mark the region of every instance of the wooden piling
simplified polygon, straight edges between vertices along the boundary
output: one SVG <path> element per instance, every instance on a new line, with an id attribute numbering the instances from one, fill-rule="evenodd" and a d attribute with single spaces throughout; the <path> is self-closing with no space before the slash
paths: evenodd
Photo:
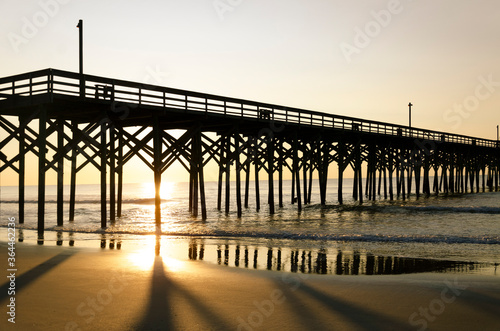
<path id="1" fill-rule="evenodd" d="M 387 194 L 387 170 L 385 166 L 384 165 L 383 172 L 383 184 L 384 190 L 383 188 L 384 192 L 384 199 L 387 199 L 388 195 Z"/>
<path id="2" fill-rule="evenodd" d="M 283 148 L 283 139 L 279 139 L 278 142 L 278 200 L 279 208 L 283 208 L 283 163 L 284 159 L 283 154 L 284 153 Z"/>
<path id="3" fill-rule="evenodd" d="M 310 162 L 309 173 L 309 183 L 307 187 L 308 191 L 307 192 L 307 203 L 310 204 L 311 204 L 312 188 L 312 180 L 314 168 L 313 163 L 312 161 L 308 161 Z M 312 152 L 311 153 L 312 155 Z"/>
<path id="4" fill-rule="evenodd" d="M 256 206 L 256 211 L 260 211 L 260 193 L 259 172 L 260 164 L 259 149 L 259 145 L 258 141 L 259 137 L 254 137 L 253 140 L 253 156 L 255 171 L 254 170 L 255 180 L 255 184 Z"/>
<path id="5" fill-rule="evenodd" d="M 221 210 L 222 198 L 222 183 L 225 164 L 225 147 L 226 139 L 222 135 L 219 140 L 220 142 L 219 153 L 220 151 L 219 158 L 219 168 L 218 185 L 218 189 L 217 208 L 220 212 Z"/>
<path id="6" fill-rule="evenodd" d="M 64 197 L 63 193 L 64 185 L 63 181 L 64 175 L 64 157 L 65 153 L 64 148 L 64 119 L 58 117 L 57 122 L 57 149 L 56 158 L 58 159 L 57 164 L 57 213 L 56 211 L 57 225 L 59 226 L 63 226 L 63 217 Z"/>
<path id="7" fill-rule="evenodd" d="M 198 131 L 195 136 L 197 148 L 197 170 L 199 178 L 200 198 L 201 209 L 202 215 L 202 220 L 207 220 L 206 199 L 205 193 L 204 176 L 204 163 L 202 151 L 202 138 L 201 131 Z M 200 254 L 200 259 L 202 259 L 201 252 Z"/>
<path id="8" fill-rule="evenodd" d="M 119 132 L 119 140 L 118 138 L 119 144 L 118 151 L 117 166 L 118 164 L 117 173 L 118 181 L 117 202 L 117 217 L 121 217 L 122 215 L 122 208 L 123 186 L 123 144 L 124 146 L 122 128 L 120 128 L 118 132 Z"/>
<path id="9" fill-rule="evenodd" d="M 298 154 L 299 144 L 297 135 L 296 132 L 294 137 L 293 144 L 293 172 L 295 176 L 295 181 L 297 196 L 297 206 L 299 213 L 302 209 L 301 193 L 300 188 L 300 174 L 299 159 Z"/>
<path id="10" fill-rule="evenodd" d="M 401 192 L 401 196 L 403 201 L 407 200 L 406 199 L 405 180 L 405 170 L 406 166 L 405 165 L 406 161 L 404 157 L 405 157 L 405 153 L 406 154 L 404 150 L 401 150 L 400 153 L 400 173 L 401 179 L 400 177 Z"/>
<path id="11" fill-rule="evenodd" d="M 107 166 L 107 149 L 106 134 L 107 124 L 103 121 L 100 126 L 100 157 L 101 161 L 100 168 L 100 175 L 101 197 L 101 228 L 107 228 L 107 172 L 106 174 Z"/>
<path id="12" fill-rule="evenodd" d="M 449 190 L 451 194 L 454 194 L 455 192 L 455 184 L 454 179 L 455 181 L 454 175 L 454 171 L 455 171 L 453 163 L 452 157 L 450 154 L 450 163 L 449 168 L 450 166 L 449 175 Z"/>
<path id="13" fill-rule="evenodd" d="M 244 206 L 245 208 L 249 208 L 249 185 L 250 177 L 251 153 L 250 138 L 248 138 L 246 143 L 245 146 L 246 157 L 244 169 L 245 171 L 245 189 Z"/>
<path id="14" fill-rule="evenodd" d="M 433 187 L 433 191 L 436 195 L 436 197 L 439 193 L 439 183 L 438 185 L 439 179 L 439 172 L 438 174 L 439 168 L 437 164 L 435 164 L 434 167 L 434 174 Z"/>
<path id="15" fill-rule="evenodd" d="M 226 149 L 225 153 L 226 157 L 225 162 L 226 160 L 225 169 L 225 211 L 226 215 L 228 215 L 230 210 L 230 177 L 231 155 L 231 136 L 227 135 L 226 139 L 226 143 L 225 145 Z"/>
<path id="16" fill-rule="evenodd" d="M 338 200 L 339 204 L 343 205 L 343 173 L 345 168 L 344 164 L 345 152 L 346 151 L 345 146 L 340 140 L 337 146 L 338 148 L 337 154 L 338 176 Z M 325 164 L 321 164 L 320 182 L 320 186 L 321 186 L 324 179 L 323 177 L 324 165 Z M 324 195 L 323 189 L 321 189 L 321 194 L 323 199 L 323 193 Z M 321 153 L 319 158 L 321 162 Z"/>
<path id="17" fill-rule="evenodd" d="M 155 224 L 157 233 L 161 232 L 161 180 L 162 158 L 162 134 L 158 116 L 156 113 L 153 117 L 153 142 L 154 158 L 153 169 L 154 173 L 155 195 Z"/>
<path id="18" fill-rule="evenodd" d="M 401 175 L 400 177 L 401 157 L 400 152 L 401 152 L 398 148 L 395 153 L 396 153 L 395 157 L 396 159 L 396 163 L 395 167 L 396 173 L 396 183 L 397 199 L 399 199 L 401 195 Z"/>
<path id="19" fill-rule="evenodd" d="M 194 207 L 194 199 L 193 201 L 194 193 L 194 175 L 193 166 L 194 165 L 190 164 L 189 173 L 189 193 L 188 191 L 189 199 L 188 208 L 189 212 L 192 216 L 193 213 Z"/>
<path id="20" fill-rule="evenodd" d="M 109 145 L 109 162 L 110 166 L 109 173 L 109 178 L 110 180 L 109 185 L 110 191 L 109 196 L 110 202 L 109 200 L 110 210 L 110 221 L 114 222 L 116 218 L 116 181 L 115 183 L 116 177 L 116 149 L 115 147 L 116 137 L 114 125 L 111 125 L 109 129 L 109 140 L 110 138 Z"/>
<path id="21" fill-rule="evenodd" d="M 199 207 L 198 201 L 199 185 L 198 178 L 199 180 L 198 165 L 198 154 L 197 141 L 195 135 L 192 139 L 191 146 L 192 150 L 191 151 L 191 160 L 190 165 L 191 163 L 192 185 L 192 202 L 193 200 L 192 209 L 192 215 L 197 218 L 198 215 Z"/>
<path id="22" fill-rule="evenodd" d="M 303 154 L 301 159 L 302 161 L 303 179 L 303 183 L 304 199 L 303 201 L 304 205 L 307 205 L 307 199 L 308 195 L 307 194 L 308 190 L 307 185 L 307 174 L 308 166 L 307 147 L 305 141 L 304 143 L 304 147 Z"/>
<path id="23" fill-rule="evenodd" d="M 240 137 L 239 133 L 235 133 L 235 160 L 236 182 L 236 193 L 237 213 L 237 217 L 240 218 L 242 217 L 242 209 L 241 188 L 241 178 L 240 171 L 241 173 L 240 154 Z"/>
<path id="24" fill-rule="evenodd" d="M 492 170 L 492 175 L 494 178 L 494 188 L 495 192 L 498 191 L 498 184 L 499 166 L 497 165 L 493 165 Z"/>
<path id="25" fill-rule="evenodd" d="M 389 158 L 388 162 L 389 166 L 388 165 L 389 193 L 389 198 L 392 202 L 394 198 L 393 185 L 393 176 L 394 164 L 393 166 L 394 160 L 394 152 L 392 148 L 390 146 L 389 151 Z"/>
<path id="26" fill-rule="evenodd" d="M 26 124 L 23 116 L 19 116 L 19 166 L 18 177 L 19 175 L 18 184 L 18 190 L 19 188 L 18 197 L 18 202 L 19 210 L 18 215 L 19 223 L 22 224 L 24 223 L 25 213 L 25 165 L 26 137 Z"/>
<path id="27" fill-rule="evenodd" d="M 45 218 L 45 193 L 46 171 L 46 155 L 47 151 L 46 144 L 47 135 L 46 126 L 47 118 L 46 109 L 42 108 L 39 114 L 38 146 L 38 223 L 37 221 L 38 239 L 43 241 Z"/>
<path id="28" fill-rule="evenodd" d="M 271 215 L 275 214 L 274 191 L 274 176 L 273 178 L 274 170 L 274 138 L 270 136 L 267 139 L 267 143 L 268 161 L 267 159 L 268 167 L 268 194 L 269 210 Z"/>
<path id="29" fill-rule="evenodd" d="M 76 196 L 76 176 L 77 154 L 77 150 L 78 150 L 76 141 L 77 137 L 78 124 L 75 120 L 71 122 L 72 132 L 72 136 L 73 146 L 71 156 L 70 184 L 70 192 L 69 215 L 69 221 L 74 221 L 75 212 Z"/>
<path id="30" fill-rule="evenodd" d="M 380 196 L 381 196 L 382 182 L 382 169 L 379 169 L 378 172 L 378 190 L 377 195 Z"/>
<path id="31" fill-rule="evenodd" d="M 410 150 L 407 155 L 407 160 L 406 165 L 407 163 L 407 171 L 408 175 L 407 179 L 408 183 L 407 190 L 407 196 L 409 199 L 412 191 L 413 172 L 415 164 L 415 157 L 414 150 Z"/>
<path id="32" fill-rule="evenodd" d="M 358 187 L 359 193 L 358 191 L 360 205 L 361 203 L 362 205 L 363 201 L 362 178 L 362 166 L 361 155 L 359 154 L 357 155 L 359 164 L 358 169 Z"/>

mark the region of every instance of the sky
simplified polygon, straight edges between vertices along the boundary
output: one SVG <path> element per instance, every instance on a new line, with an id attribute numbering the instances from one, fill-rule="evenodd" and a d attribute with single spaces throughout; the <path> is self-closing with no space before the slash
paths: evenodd
<path id="1" fill-rule="evenodd" d="M 2 61 L 0 77 L 48 68 L 78 72 L 78 19 L 84 19 L 84 71 L 89 74 L 234 97 L 335 114 L 406 125 L 408 121 L 408 103 L 412 101 L 412 126 L 496 140 L 496 127 L 500 122 L 500 71 L 498 67 L 500 55 L 500 4 L 493 0 L 373 0 L 367 1 L 347 0 L 197 0 L 181 1 L 149 0 L 133 1 L 99 0 L 1 0 L 0 5 L 0 45 Z M 28 181 L 36 185 L 36 174 Z"/>

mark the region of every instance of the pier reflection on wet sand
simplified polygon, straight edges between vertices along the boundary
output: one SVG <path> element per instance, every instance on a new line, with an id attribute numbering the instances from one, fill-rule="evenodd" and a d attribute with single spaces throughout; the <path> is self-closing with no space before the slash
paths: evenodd
<path id="1" fill-rule="evenodd" d="M 174 258 L 203 261 L 229 267 L 311 274 L 358 275 L 390 275 L 431 272 L 450 273 L 476 273 L 491 269 L 495 275 L 498 264 L 423 258 L 418 258 L 384 255 L 376 255 L 369 252 L 361 252 L 354 250 L 301 249 L 286 247 L 274 247 L 255 244 L 239 243 L 232 240 L 222 244 L 217 244 L 210 240 L 197 238 L 184 242 L 179 241 Z M 122 250 L 122 246 L 127 243 L 119 236 L 111 236 L 102 233 L 99 243 L 101 249 Z M 57 231 L 55 238 L 56 246 L 61 246 L 67 241 L 68 246 L 75 246 L 74 234 L 70 231 L 65 239 L 62 231 Z M 155 255 L 160 255 L 160 242 L 163 241 L 161 237 L 156 237 Z M 18 242 L 26 241 L 23 229 L 18 230 Z M 36 243 L 43 245 L 45 241 L 39 238 Z M 188 252 L 184 256 L 186 247 Z M 46 242 L 54 242 L 52 239 Z"/>
<path id="2" fill-rule="evenodd" d="M 200 244 L 196 241 L 192 241 L 189 246 L 188 256 L 190 260 L 201 260 L 226 266 L 245 268 L 262 269 L 300 273 L 348 275 L 388 275 L 429 272 L 443 272 L 466 273 L 474 272 L 481 268 L 491 266 L 487 263 L 482 263 L 406 257 L 392 256 L 377 256 L 369 253 L 353 252 L 338 250 L 333 253 L 322 250 L 305 250 L 288 248 L 262 247 L 233 244 L 213 245 Z M 209 254 L 206 250 L 216 250 L 216 259 L 209 258 L 214 254 Z"/>

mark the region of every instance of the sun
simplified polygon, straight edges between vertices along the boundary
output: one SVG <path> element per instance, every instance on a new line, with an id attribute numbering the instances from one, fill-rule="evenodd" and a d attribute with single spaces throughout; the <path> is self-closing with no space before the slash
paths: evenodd
<path id="1" fill-rule="evenodd" d="M 162 182 L 160 188 L 160 195 L 161 199 L 171 199 L 174 191 L 175 189 L 175 183 L 173 182 Z M 149 183 L 144 183 L 142 184 L 143 192 L 146 194 L 154 196 L 155 194 L 155 187 L 154 183 L 153 183 L 147 182 Z"/>

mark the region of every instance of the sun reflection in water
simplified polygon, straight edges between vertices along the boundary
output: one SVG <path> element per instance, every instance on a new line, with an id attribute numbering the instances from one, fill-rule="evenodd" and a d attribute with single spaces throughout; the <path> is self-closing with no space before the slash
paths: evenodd
<path id="1" fill-rule="evenodd" d="M 180 260 L 169 255 L 165 252 L 171 251 L 171 247 L 175 249 L 172 244 L 168 243 L 168 239 L 163 240 L 159 237 L 154 235 L 144 237 L 133 252 L 129 254 L 128 259 L 134 269 L 144 271 L 152 270 L 157 256 L 161 257 L 165 269 L 174 272 L 181 271 L 187 268 L 187 261 Z"/>

